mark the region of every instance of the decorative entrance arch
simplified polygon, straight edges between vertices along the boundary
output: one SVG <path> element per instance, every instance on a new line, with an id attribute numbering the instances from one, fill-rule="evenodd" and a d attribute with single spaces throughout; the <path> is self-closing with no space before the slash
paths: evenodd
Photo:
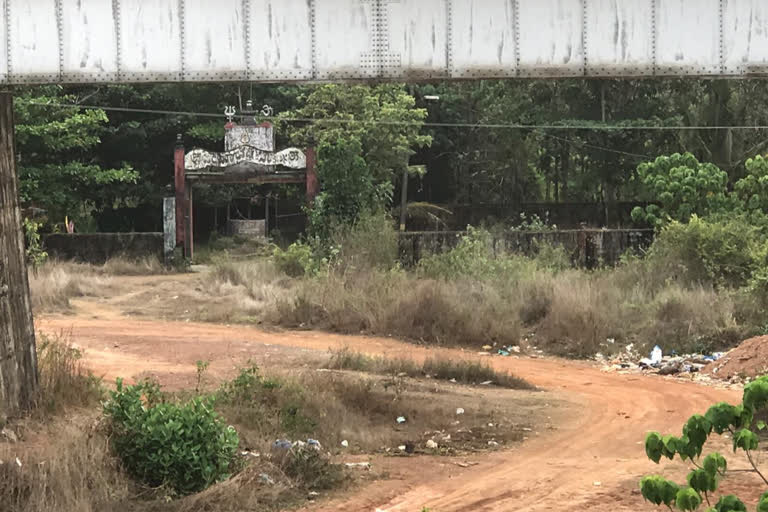
<path id="1" fill-rule="evenodd" d="M 185 258 L 190 259 L 194 253 L 193 188 L 195 184 L 266 184 L 305 183 L 306 201 L 311 204 L 318 192 L 318 181 L 316 171 L 316 157 L 314 148 L 305 149 L 287 148 L 276 152 L 273 124 L 266 122 L 258 123 L 249 101 L 238 124 L 234 122 L 235 112 L 234 106 L 224 110 L 228 120 L 225 126 L 225 151 L 220 153 L 198 148 L 186 152 L 179 133 L 174 154 L 176 247 L 183 247 Z"/>

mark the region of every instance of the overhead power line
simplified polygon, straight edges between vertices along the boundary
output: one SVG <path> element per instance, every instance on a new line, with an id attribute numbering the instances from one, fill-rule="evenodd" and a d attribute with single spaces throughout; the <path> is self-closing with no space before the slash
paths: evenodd
<path id="1" fill-rule="evenodd" d="M 392 126 L 418 126 L 438 128 L 517 129 L 544 130 L 626 131 L 705 131 L 728 130 L 768 130 L 768 125 L 719 125 L 715 126 L 701 125 L 633 125 L 611 124 L 595 124 L 591 121 L 587 124 L 532 124 L 510 123 L 479 123 L 402 121 L 380 120 L 365 121 L 350 119 L 289 118 L 276 116 L 263 118 L 268 120 L 293 123 L 316 123 L 321 122 L 331 124 L 366 124 Z M 44 107 L 79 109 L 96 109 L 119 112 L 148 114 L 214 118 L 224 118 L 223 114 L 198 112 L 178 111 L 94 105 L 69 104 L 36 102 L 32 101 L 28 104 Z"/>

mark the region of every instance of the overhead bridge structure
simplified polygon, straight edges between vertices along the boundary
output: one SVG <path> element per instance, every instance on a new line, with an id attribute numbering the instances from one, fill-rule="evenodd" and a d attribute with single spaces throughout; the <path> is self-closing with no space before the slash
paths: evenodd
<path id="1" fill-rule="evenodd" d="M 407 80 L 583 76 L 614 77 L 685 76 L 742 77 L 768 74 L 768 0 L 0 0 L 0 84 L 125 82 L 228 81 L 270 82 Z"/>

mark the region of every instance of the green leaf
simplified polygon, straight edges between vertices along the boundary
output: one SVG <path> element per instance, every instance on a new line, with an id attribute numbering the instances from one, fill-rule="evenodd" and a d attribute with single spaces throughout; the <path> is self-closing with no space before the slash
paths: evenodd
<path id="1" fill-rule="evenodd" d="M 683 434 L 689 441 L 688 445 L 691 450 L 697 457 L 701 455 L 703 446 L 712 430 L 712 425 L 703 415 L 693 415 L 686 423 L 683 428 Z"/>
<path id="2" fill-rule="evenodd" d="M 682 511 L 694 511 L 701 505 L 702 499 L 699 493 L 691 487 L 681 489 L 676 493 L 675 503 L 678 509 Z"/>
<path id="3" fill-rule="evenodd" d="M 646 435 L 645 450 L 649 459 L 658 464 L 665 449 L 661 435 L 657 432 L 652 432 Z"/>
<path id="4" fill-rule="evenodd" d="M 758 439 L 757 435 L 748 429 L 745 428 L 735 433 L 733 440 L 734 451 L 738 448 L 748 451 L 755 450 L 758 446 Z"/>
<path id="5" fill-rule="evenodd" d="M 672 482 L 667 480 L 661 476 L 657 475 L 643 477 L 640 483 L 641 494 L 643 495 L 644 499 L 656 505 L 665 505 L 670 506 L 673 504 L 680 486 Z"/>
<path id="6" fill-rule="evenodd" d="M 687 479 L 689 486 L 700 493 L 711 492 L 717 490 L 716 473 L 712 474 L 703 469 L 695 469 L 688 474 Z"/>
<path id="7" fill-rule="evenodd" d="M 705 414 L 705 418 L 712 424 L 712 428 L 716 433 L 721 434 L 729 429 L 729 427 L 738 425 L 741 409 L 725 402 L 720 402 L 710 407 Z"/>
<path id="8" fill-rule="evenodd" d="M 768 492 L 764 492 L 761 496 L 757 506 L 757 512 L 768 512 Z"/>
<path id="9" fill-rule="evenodd" d="M 764 407 L 768 402 L 768 378 L 765 375 L 751 382 L 744 387 L 743 398 L 742 399 L 744 407 L 754 410 L 758 410 Z"/>
<path id="10" fill-rule="evenodd" d="M 727 462 L 725 458 L 720 454 L 715 452 L 708 455 L 704 458 L 702 465 L 705 471 L 707 471 L 710 475 L 714 476 L 719 473 L 724 474 L 727 468 Z"/>
<path id="11" fill-rule="evenodd" d="M 712 508 L 717 512 L 747 512 L 746 506 L 740 499 L 733 495 L 725 495 L 720 497 L 718 503 Z"/>

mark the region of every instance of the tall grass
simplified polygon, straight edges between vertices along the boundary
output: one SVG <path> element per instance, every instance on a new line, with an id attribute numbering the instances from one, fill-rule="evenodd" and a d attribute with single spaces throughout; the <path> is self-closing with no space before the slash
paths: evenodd
<path id="1" fill-rule="evenodd" d="M 415 271 L 370 267 L 351 272 L 330 267 L 330 272 L 296 282 L 295 291 L 276 303 L 273 321 L 288 326 L 310 326 L 342 332 L 392 335 L 430 343 L 498 346 L 518 344 L 524 330 L 534 334 L 531 341 L 553 354 L 583 358 L 599 352 L 612 353 L 631 343 L 642 352 L 659 343 L 668 351 L 710 350 L 727 347 L 756 329 L 760 320 L 755 308 L 738 307 L 749 302 L 742 291 L 733 287 L 749 278 L 742 270 L 735 274 L 729 256 L 743 244 L 716 253 L 710 248 L 716 235 L 722 231 L 700 223 L 690 226 L 674 226 L 664 233 L 646 258 L 627 258 L 619 267 L 589 271 L 566 268 L 567 257 L 562 249 L 542 246 L 537 257 L 494 253 L 486 232 L 472 230 L 453 250 L 425 258 Z M 738 274 L 740 281 L 718 279 Z M 671 250 L 681 244 L 686 250 Z M 689 269 L 708 268 L 692 273 Z"/>
<path id="2" fill-rule="evenodd" d="M 98 404 L 103 395 L 103 390 L 100 379 L 94 376 L 82 365 L 82 352 L 71 343 L 71 336 L 67 333 L 63 332 L 55 335 L 37 334 L 37 356 L 39 379 L 39 394 L 37 406 L 42 414 L 58 413 L 76 407 L 85 407 Z"/>
<path id="3" fill-rule="evenodd" d="M 420 365 L 409 359 L 399 359 L 376 356 L 370 356 L 352 350 L 347 347 L 333 352 L 327 366 L 331 369 L 349 370 L 376 373 L 395 376 L 406 375 L 412 377 L 428 377 L 441 380 L 452 380 L 458 383 L 471 384 L 475 385 L 487 382 L 497 386 L 515 389 L 533 389 L 532 385 L 523 380 L 505 372 L 497 372 L 486 362 L 474 360 L 453 360 L 442 357 L 438 358 L 428 358 Z"/>
<path id="4" fill-rule="evenodd" d="M 49 261 L 29 275 L 30 291 L 33 309 L 38 312 L 55 312 L 64 311 L 70 308 L 70 299 L 78 297 L 100 295 L 110 286 L 111 280 L 107 277 L 98 273 L 94 266 L 67 262 Z"/>

